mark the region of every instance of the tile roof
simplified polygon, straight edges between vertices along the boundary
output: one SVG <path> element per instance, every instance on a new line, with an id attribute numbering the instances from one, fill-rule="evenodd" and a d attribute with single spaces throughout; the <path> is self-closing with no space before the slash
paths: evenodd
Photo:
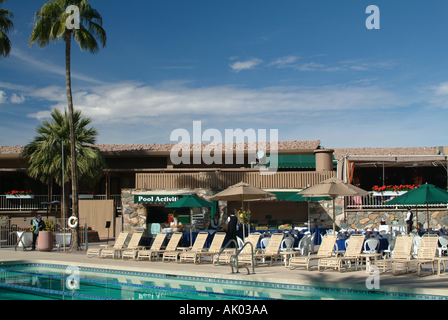
<path id="1" fill-rule="evenodd" d="M 104 145 L 95 145 L 102 152 L 132 152 L 158 151 L 162 152 L 170 151 L 177 144 L 170 144 L 166 143 L 164 144 L 160 144 L 138 145 L 130 144 L 118 145 L 114 144 Z M 278 150 L 312 149 L 313 150 L 319 148 L 320 144 L 319 140 L 315 141 L 278 141 Z M 0 154 L 16 154 L 21 153 L 24 147 L 22 146 L 0 146 Z M 257 147 L 256 143 L 246 143 L 244 145 L 244 150 L 253 149 Z M 227 144 L 223 144 L 223 150 L 232 150 L 231 145 Z M 238 150 L 243 150 L 240 144 L 233 144 L 233 149 Z M 202 151 L 208 144 L 203 143 L 201 146 Z M 191 144 L 189 149 L 193 150 L 193 144 Z M 269 150 L 269 144 L 265 147 Z M 182 145 L 177 146 L 182 148 Z"/>
<path id="2" fill-rule="evenodd" d="M 347 154 L 353 156 L 357 155 L 378 156 L 384 155 L 385 156 L 391 155 L 395 156 L 404 155 L 434 155 L 434 147 L 403 147 L 401 148 L 334 148 L 334 155 L 335 159 L 339 159 L 343 158 Z"/>

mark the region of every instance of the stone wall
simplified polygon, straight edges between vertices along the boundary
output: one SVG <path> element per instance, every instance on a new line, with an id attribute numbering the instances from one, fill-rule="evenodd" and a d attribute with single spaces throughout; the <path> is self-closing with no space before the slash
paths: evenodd
<path id="1" fill-rule="evenodd" d="M 124 232 L 132 233 L 138 228 L 147 228 L 146 220 L 147 216 L 147 212 L 146 207 L 142 204 L 134 203 L 134 194 L 139 193 L 146 190 L 130 189 L 122 189 L 121 196 L 122 205 L 123 227 Z"/>
<path id="2" fill-rule="evenodd" d="M 309 202 L 310 216 L 311 227 L 324 228 L 331 228 L 333 225 L 333 201 L 320 201 L 318 202 Z M 339 216 L 343 211 L 343 201 L 340 199 L 335 199 L 335 216 Z"/>
<path id="3" fill-rule="evenodd" d="M 363 210 L 346 210 L 346 215 L 348 227 L 356 229 L 373 228 L 371 227 L 378 228 L 382 221 L 389 225 L 394 218 L 400 222 L 404 222 L 408 210 L 399 210 L 391 209 L 389 210 L 373 210 L 369 211 Z M 431 229 L 439 229 L 448 226 L 448 210 L 442 209 L 443 210 L 437 209 L 430 210 L 429 211 L 429 224 Z M 419 210 L 412 209 L 414 216 L 414 227 L 416 227 L 416 216 L 418 216 L 418 223 L 421 228 L 426 229 L 428 225 L 427 222 L 427 210 L 419 207 Z M 340 225 L 340 221 L 345 216 L 341 213 L 336 217 L 336 221 L 339 227 Z"/>

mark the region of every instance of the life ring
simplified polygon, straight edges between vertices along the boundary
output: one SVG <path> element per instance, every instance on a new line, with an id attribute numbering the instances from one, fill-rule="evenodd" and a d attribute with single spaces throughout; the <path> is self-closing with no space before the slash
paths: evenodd
<path id="1" fill-rule="evenodd" d="M 71 216 L 68 220 L 68 226 L 71 228 L 76 228 L 78 224 L 78 218 L 74 216 Z"/>

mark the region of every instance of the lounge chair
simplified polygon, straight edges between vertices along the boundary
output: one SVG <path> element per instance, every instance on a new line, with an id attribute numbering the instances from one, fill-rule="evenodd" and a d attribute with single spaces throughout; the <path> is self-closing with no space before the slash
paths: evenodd
<path id="1" fill-rule="evenodd" d="M 154 255 L 156 255 L 156 260 L 162 253 L 162 257 L 165 252 L 171 252 L 176 251 L 180 240 L 181 240 L 183 234 L 180 232 L 176 232 L 171 235 L 171 238 L 168 243 L 165 250 L 152 250 Z"/>
<path id="2" fill-rule="evenodd" d="M 330 235 L 328 234 L 323 236 L 322 241 L 317 254 L 313 255 L 309 254 L 308 256 L 295 256 L 289 259 L 289 267 L 291 270 L 298 267 L 306 267 L 307 270 L 310 270 L 310 262 L 313 260 L 331 257 L 334 251 L 335 245 L 337 239 L 337 235 Z"/>
<path id="3" fill-rule="evenodd" d="M 114 245 L 113 246 L 109 245 L 105 245 L 101 250 L 99 253 L 99 258 L 103 258 L 111 256 L 111 257 L 116 258 L 116 253 L 120 254 L 122 249 L 125 247 L 125 243 L 128 236 L 128 232 L 121 232 L 117 238 Z"/>
<path id="4" fill-rule="evenodd" d="M 391 258 L 387 259 L 379 260 L 375 260 L 374 265 L 378 267 L 382 267 L 382 271 L 385 272 L 389 269 L 393 270 L 393 264 L 398 263 L 402 261 L 407 261 L 412 258 L 411 251 L 412 249 L 413 237 L 406 235 L 400 235 L 396 237 L 396 238 L 394 247 Z"/>
<path id="5" fill-rule="evenodd" d="M 215 254 L 213 258 L 213 263 L 214 265 L 218 265 L 218 261 L 217 259 L 219 255 L 219 263 L 226 264 L 228 264 L 232 262 L 233 258 L 235 255 L 235 249 L 225 249 L 224 251 L 220 252 L 220 256 L 219 254 Z M 246 243 L 250 243 L 253 245 L 247 245 L 243 248 L 238 250 L 242 250 L 241 255 L 247 254 L 251 254 L 253 247 L 253 252 L 255 253 L 259 239 L 261 234 L 259 233 L 251 233 L 248 237 L 246 241 L 243 245 Z"/>
<path id="6" fill-rule="evenodd" d="M 161 250 L 166 237 L 166 233 L 159 233 L 155 238 L 149 250 L 146 249 L 138 251 L 137 256 L 137 260 L 142 260 L 146 258 L 150 260 L 154 259 L 152 258 L 157 258 L 157 253 Z"/>
<path id="7" fill-rule="evenodd" d="M 351 267 L 353 261 L 355 264 L 355 270 L 357 270 L 359 257 L 362 251 L 363 245 L 365 238 L 364 234 L 352 234 L 347 246 L 346 251 L 343 257 L 337 257 L 323 258 L 319 259 L 318 264 L 318 270 L 321 271 L 321 268 L 333 268 L 338 269 L 339 272 L 342 272 L 342 270 L 344 263 L 348 264 L 347 269 Z"/>
<path id="8" fill-rule="evenodd" d="M 412 269 L 416 269 L 419 276 L 421 276 L 422 266 L 425 264 L 431 264 L 432 268 L 432 272 L 434 273 L 434 266 L 436 262 L 435 258 L 438 246 L 439 236 L 435 234 L 426 234 L 421 237 L 416 260 L 414 259 L 407 261 L 398 261 L 393 264 L 393 274 L 396 275 L 397 269 L 401 268 L 405 268 L 407 273 Z"/>
<path id="9" fill-rule="evenodd" d="M 266 258 L 270 258 L 270 267 L 273 263 L 275 257 L 282 257 L 280 253 L 280 247 L 284 237 L 284 233 L 277 233 L 270 236 L 270 240 L 268 245 L 263 253 L 254 253 L 253 257 L 255 265 L 258 265 L 258 259 L 261 259 L 266 262 Z M 243 253 L 238 256 L 238 264 L 252 264 L 252 253 L 250 252 L 248 253 Z"/>
<path id="10" fill-rule="evenodd" d="M 100 247 L 93 248 L 89 248 L 86 255 L 88 258 L 95 257 L 99 257 L 102 250 L 106 248 L 110 248 L 114 246 L 115 245 L 100 245 Z M 115 244 L 118 247 L 123 247 L 128 235 L 128 233 L 126 232 L 121 232 L 116 239 Z"/>
<path id="11" fill-rule="evenodd" d="M 190 248 L 185 248 L 184 252 L 185 251 L 192 252 L 199 252 L 203 250 L 204 246 L 209 234 L 208 232 L 199 232 L 197 236 L 192 247 Z M 182 252 L 177 249 L 169 251 L 168 250 L 163 253 L 162 261 L 166 262 L 172 260 L 177 261 L 179 256 Z"/>
<path id="12" fill-rule="evenodd" d="M 134 260 L 138 259 L 137 258 L 138 251 L 145 249 L 145 246 L 139 246 L 139 243 L 143 234 L 143 232 L 134 232 L 131 239 L 126 248 L 122 250 L 122 254 L 121 255 L 123 260 L 124 260 L 126 256 L 127 258 L 131 258 Z"/>
<path id="13" fill-rule="evenodd" d="M 179 263 L 188 262 L 200 263 L 203 256 L 209 256 L 213 257 L 213 255 L 219 253 L 222 247 L 222 245 L 227 234 L 223 232 L 216 232 L 212 242 L 209 249 L 204 248 L 200 251 L 193 252 L 193 250 L 189 251 L 185 251 L 180 254 L 180 258 Z"/>

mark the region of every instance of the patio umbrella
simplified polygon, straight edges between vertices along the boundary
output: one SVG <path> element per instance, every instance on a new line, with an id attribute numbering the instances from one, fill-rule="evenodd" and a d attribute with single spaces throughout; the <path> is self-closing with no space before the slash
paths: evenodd
<path id="1" fill-rule="evenodd" d="M 210 198 L 211 200 L 220 201 L 241 201 L 243 212 L 244 210 L 244 201 L 247 200 L 259 199 L 268 198 L 275 198 L 275 195 L 244 182 L 241 182 L 229 187 Z M 243 236 L 244 234 L 244 223 L 243 225 Z"/>
<path id="2" fill-rule="evenodd" d="M 164 207 L 169 208 L 190 208 L 190 217 L 190 221 L 192 218 L 192 210 L 191 208 L 198 207 L 211 207 L 212 203 L 196 196 L 197 195 L 187 195 L 172 203 Z M 192 244 L 192 229 L 190 226 L 190 247 Z"/>
<path id="3" fill-rule="evenodd" d="M 310 210 L 309 205 L 310 201 L 315 201 L 330 200 L 332 199 L 328 197 L 314 196 L 308 196 L 297 193 L 285 199 L 287 201 L 301 202 L 306 201 L 308 204 L 308 228 L 311 233 L 310 214 Z"/>
<path id="4" fill-rule="evenodd" d="M 331 198 L 333 202 L 333 234 L 335 230 L 335 199 L 339 196 L 364 196 L 368 194 L 368 192 L 362 189 L 348 183 L 346 183 L 341 180 L 337 178 L 330 178 L 315 185 L 298 193 L 299 195 L 312 196 L 327 196 Z"/>
<path id="5" fill-rule="evenodd" d="M 429 204 L 444 204 L 448 203 L 448 193 L 442 189 L 439 188 L 431 184 L 425 184 L 421 185 L 417 188 L 411 190 L 402 195 L 395 198 L 387 202 L 387 204 L 398 205 L 426 205 L 427 209 L 427 216 L 428 234 L 429 232 Z M 418 224 L 418 217 L 417 222 Z"/>

